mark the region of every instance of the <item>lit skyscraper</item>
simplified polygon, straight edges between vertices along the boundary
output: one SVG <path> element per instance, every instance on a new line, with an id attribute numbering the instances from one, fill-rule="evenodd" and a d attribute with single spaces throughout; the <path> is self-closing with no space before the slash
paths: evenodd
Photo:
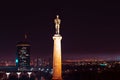
<path id="1" fill-rule="evenodd" d="M 19 69 L 17 70 L 23 71 L 28 70 L 30 67 L 30 49 L 31 45 L 30 44 L 27 40 L 27 36 L 25 34 L 25 40 L 23 41 L 18 42 L 16 46 L 17 46 L 17 50 L 16 55 L 17 55 L 16 60 L 16 67 Z"/>

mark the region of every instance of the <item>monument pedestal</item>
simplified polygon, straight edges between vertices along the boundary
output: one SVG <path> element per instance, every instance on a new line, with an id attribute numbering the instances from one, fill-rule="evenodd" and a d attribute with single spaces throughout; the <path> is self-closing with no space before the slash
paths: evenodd
<path id="1" fill-rule="evenodd" d="M 54 42 L 53 55 L 53 75 L 52 80 L 62 80 L 62 67 L 61 62 L 62 64 L 61 53 L 61 44 L 62 36 L 59 34 L 55 34 L 53 37 Z"/>

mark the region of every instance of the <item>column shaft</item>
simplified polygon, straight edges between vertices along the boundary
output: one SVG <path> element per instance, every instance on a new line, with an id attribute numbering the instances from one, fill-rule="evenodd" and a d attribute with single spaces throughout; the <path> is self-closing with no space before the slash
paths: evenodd
<path id="1" fill-rule="evenodd" d="M 62 64 L 61 53 L 61 42 L 62 36 L 58 35 L 54 35 L 53 38 L 54 42 L 53 55 L 53 76 L 52 80 L 62 80 L 62 67 L 61 62 Z"/>

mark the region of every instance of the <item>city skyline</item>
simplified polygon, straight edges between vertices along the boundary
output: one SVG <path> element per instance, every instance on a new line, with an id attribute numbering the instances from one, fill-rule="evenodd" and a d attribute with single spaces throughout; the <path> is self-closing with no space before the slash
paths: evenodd
<path id="1" fill-rule="evenodd" d="M 48 6 L 44 6 L 44 4 L 36 3 L 30 3 L 33 5 L 27 4 L 21 5 L 20 3 L 14 4 L 16 6 L 13 6 L 6 4 L 6 7 L 1 7 L 0 20 L 0 38 L 1 36 L 0 42 L 1 46 L 0 47 L 0 58 L 4 57 L 4 58 L 8 59 L 12 59 L 16 57 L 16 46 L 17 42 L 24 40 L 24 34 L 27 33 L 28 35 L 28 39 L 29 39 L 32 46 L 31 49 L 31 56 L 35 58 L 39 56 L 40 57 L 52 57 L 53 46 L 52 35 L 53 37 L 55 31 L 54 29 L 55 25 L 54 23 L 54 19 L 56 15 L 60 15 L 61 20 L 61 35 L 63 36 L 62 45 L 62 52 L 63 58 L 68 59 L 74 59 L 88 57 L 102 57 L 106 56 L 105 58 L 110 56 L 113 57 L 118 57 L 119 59 L 120 53 L 120 19 L 119 21 L 120 12 L 117 10 L 120 8 L 119 4 L 110 2 L 88 2 L 83 2 L 85 1 L 77 3 L 78 2 L 68 2 L 70 3 L 64 2 L 49 2 L 45 4 Z"/>

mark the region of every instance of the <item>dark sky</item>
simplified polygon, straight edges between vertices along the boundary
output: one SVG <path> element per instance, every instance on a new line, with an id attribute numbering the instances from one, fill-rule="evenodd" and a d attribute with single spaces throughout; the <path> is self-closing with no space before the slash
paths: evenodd
<path id="1" fill-rule="evenodd" d="M 84 1 L 76 2 L 64 1 L 58 2 L 60 1 L 54 2 L 56 1 L 51 2 L 45 1 L 47 2 L 7 2 L 3 3 L 0 7 L 0 58 L 14 59 L 16 54 L 16 43 L 19 41 L 24 40 L 24 34 L 27 33 L 29 34 L 29 38 L 32 46 L 31 51 L 31 56 L 34 57 L 50 57 L 52 56 L 53 44 L 52 36 L 53 36 L 55 31 L 54 28 L 54 17 L 55 19 L 57 14 L 61 15 L 60 16 L 61 22 L 61 34 L 63 38 L 62 41 L 62 52 L 63 58 L 67 59 L 71 59 L 87 57 L 104 57 L 106 56 L 111 58 L 112 57 L 120 56 L 120 7 L 119 3 L 101 1 L 101 2 Z"/>

